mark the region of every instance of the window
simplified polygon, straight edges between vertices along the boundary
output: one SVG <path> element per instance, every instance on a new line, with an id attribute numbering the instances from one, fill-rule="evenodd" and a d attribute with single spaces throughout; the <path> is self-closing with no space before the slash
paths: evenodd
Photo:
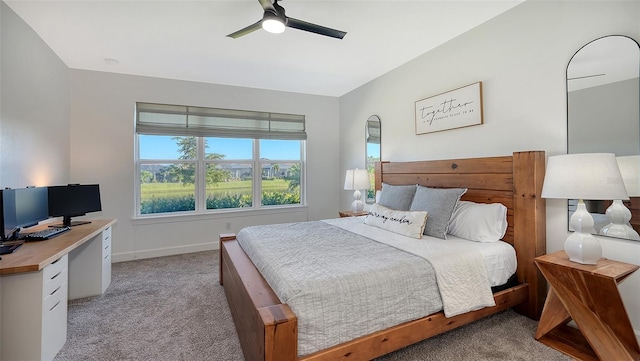
<path id="1" fill-rule="evenodd" d="M 253 209 L 303 204 L 304 186 L 304 116 L 142 103 L 138 103 L 136 113 L 137 153 L 136 166 L 139 177 L 136 183 L 137 205 L 136 214 L 140 216 L 179 213 L 202 213 L 226 210 Z"/>

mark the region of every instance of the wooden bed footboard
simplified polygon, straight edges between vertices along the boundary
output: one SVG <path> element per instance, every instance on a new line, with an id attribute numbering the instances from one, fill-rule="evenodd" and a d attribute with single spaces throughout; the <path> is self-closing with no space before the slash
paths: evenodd
<path id="1" fill-rule="evenodd" d="M 435 187 L 465 187 L 469 189 L 463 199 L 485 203 L 500 202 L 507 206 L 509 227 L 505 240 L 515 247 L 518 264 L 518 285 L 494 294 L 496 305 L 449 318 L 440 312 L 384 330 L 299 358 L 297 354 L 297 318 L 290 308 L 281 302 L 237 242 L 234 234 L 220 234 L 220 283 L 224 288 L 246 360 L 285 361 L 303 360 L 310 361 L 349 359 L 354 360 L 369 360 L 514 306 L 517 311 L 534 319 L 539 318 L 546 293 L 546 284 L 534 263 L 534 258 L 546 252 L 545 202 L 540 196 L 544 174 L 545 154 L 539 151 L 513 153 L 513 156 L 401 163 L 378 163 L 376 167 L 376 189 L 380 189 L 382 182 L 393 184 L 419 184 Z"/>
<path id="2" fill-rule="evenodd" d="M 284 361 L 297 360 L 297 317 L 286 304 L 282 304 L 235 239 L 235 235 L 220 235 L 220 284 L 224 287 L 229 306 L 246 360 Z"/>

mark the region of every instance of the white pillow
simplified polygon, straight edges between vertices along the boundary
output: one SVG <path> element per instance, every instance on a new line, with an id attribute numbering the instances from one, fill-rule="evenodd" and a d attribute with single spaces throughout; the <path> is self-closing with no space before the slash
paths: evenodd
<path id="1" fill-rule="evenodd" d="M 379 204 L 375 203 L 371 207 L 364 221 L 366 224 L 387 230 L 396 233 L 410 237 L 421 239 L 427 219 L 427 212 L 421 211 L 399 211 L 390 209 Z"/>
<path id="2" fill-rule="evenodd" d="M 449 226 L 448 233 L 455 236 L 469 240 L 479 242 L 494 242 L 503 238 L 505 234 L 508 225 L 507 220 L 507 209 L 502 203 L 493 203 L 489 204 L 464 201 L 459 201 L 453 213 Z"/>

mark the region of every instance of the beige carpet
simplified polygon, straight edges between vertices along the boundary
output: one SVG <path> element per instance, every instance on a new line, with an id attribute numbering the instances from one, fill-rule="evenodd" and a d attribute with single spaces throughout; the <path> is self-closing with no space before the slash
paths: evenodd
<path id="1" fill-rule="evenodd" d="M 104 295 L 70 302 L 68 318 L 68 341 L 54 360 L 165 360 L 169 361 L 222 360 L 229 361 L 244 360 L 223 290 L 218 283 L 218 251 L 212 251 L 113 264 L 112 284 Z M 433 360 L 568 360 L 570 359 L 534 340 L 536 322 L 509 310 L 377 359 L 386 361 Z"/>

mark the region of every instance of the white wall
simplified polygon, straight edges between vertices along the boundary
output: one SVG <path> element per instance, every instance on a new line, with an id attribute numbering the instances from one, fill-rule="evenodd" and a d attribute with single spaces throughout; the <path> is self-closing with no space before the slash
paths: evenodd
<path id="1" fill-rule="evenodd" d="M 4 32 L 2 29 L 2 24 L 4 23 L 2 20 L 3 9 L 5 5 L 4 3 L 0 3 L 0 151 L 2 148 L 2 116 L 1 118 L 2 112 L 2 74 L 2 35 Z M 2 179 L 2 168 L 0 162 L 0 182 Z M 1 336 L 1 330 L 0 332 L 0 338 Z M 0 160 L 1 163 L 1 157 Z"/>
<path id="2" fill-rule="evenodd" d="M 0 73 L 2 73 L 2 102 L 0 129 L 0 186 L 18 188 L 30 185 L 40 186 L 66 182 L 69 174 L 69 111 L 70 107 L 69 88 L 69 72 L 67 67 L 30 27 L 28 27 L 5 3 L 0 3 L 2 10 L 2 63 Z"/>
<path id="3" fill-rule="evenodd" d="M 153 78 L 88 71 L 71 70 L 71 181 L 79 183 L 100 182 L 103 201 L 103 212 L 99 216 L 117 218 L 119 223 L 114 227 L 113 260 L 118 261 L 218 248 L 217 234 L 238 230 L 245 226 L 258 224 L 313 220 L 337 217 L 340 192 L 334 185 L 338 183 L 339 159 L 339 102 L 338 98 Z M 177 218 L 162 218 L 147 220 L 134 220 L 134 108 L 137 101 L 146 102 L 280 112 L 306 115 L 307 135 L 306 147 L 307 159 L 307 207 L 274 212 L 254 211 L 225 213 L 221 215 L 193 216 Z M 226 223 L 231 223 L 231 230 L 225 230 Z"/>
<path id="4" fill-rule="evenodd" d="M 640 42 L 640 2 L 636 1 L 534 1 L 530 0 L 357 89 L 341 98 L 341 171 L 364 163 L 363 127 L 370 114 L 379 114 L 382 124 L 382 160 L 399 161 L 503 155 L 522 150 L 544 150 L 549 155 L 566 153 L 567 142 L 566 123 L 567 119 L 565 73 L 568 61 L 579 48 L 588 42 L 605 35 L 626 35 Z M 484 125 L 415 136 L 414 125 L 414 101 L 457 88 L 478 81 L 483 81 Z M 566 201 L 547 200 L 547 252 L 561 250 L 567 233 Z M 604 257 L 640 265 L 640 242 L 601 238 Z M 640 271 L 622 282 L 620 287 L 624 302 L 638 336 L 640 333 Z M 351 201 L 348 194 L 341 194 L 341 208 L 347 208 Z"/>
<path id="5" fill-rule="evenodd" d="M 9 8 L 0 1 L 0 187 L 23 187 L 27 185 L 46 185 L 52 182 L 66 182 L 69 172 L 69 88 L 68 69 L 62 62 L 30 28 Z"/>
<path id="6" fill-rule="evenodd" d="M 2 81 L 2 35 L 1 37 L 2 29 L 2 22 L 3 24 L 2 17 L 4 4 L 0 2 L 0 150 L 2 145 L 2 120 L 1 116 L 2 112 L 2 91 L 1 87 Z M 2 309 L 2 296 L 1 292 L 2 286 L 2 281 L 0 278 L 0 309 Z M 0 180 L 2 180 L 2 168 L 0 165 Z M 2 329 L 0 326 L 0 339 L 2 339 Z M 2 323 L 2 316 L 0 313 L 0 323 Z M 2 354 L 1 345 L 0 346 L 0 355 Z"/>

